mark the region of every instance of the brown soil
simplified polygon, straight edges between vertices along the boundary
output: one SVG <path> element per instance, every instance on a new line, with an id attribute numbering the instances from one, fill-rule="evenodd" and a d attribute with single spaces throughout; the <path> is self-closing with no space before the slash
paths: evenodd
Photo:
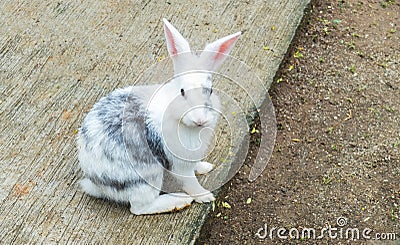
<path id="1" fill-rule="evenodd" d="M 252 142 L 246 163 L 238 174 L 224 187 L 217 200 L 215 210 L 211 212 L 196 244 L 240 244 L 301 243 L 305 244 L 326 243 L 334 244 L 355 242 L 344 235 L 347 228 L 356 228 L 361 232 L 365 229 L 371 229 L 369 243 L 377 236 L 387 236 L 394 231 L 398 242 L 400 238 L 400 45 L 400 0 L 367 1 L 345 0 L 313 0 L 270 91 L 276 112 L 278 127 L 278 134 L 274 152 L 262 176 L 252 183 L 247 181 L 252 159 L 257 155 L 257 134 L 252 134 Z M 255 235 L 266 223 L 270 233 L 272 227 L 287 229 L 281 235 L 288 235 L 288 230 L 294 228 L 302 232 L 303 228 L 314 228 L 319 236 L 322 228 L 330 226 L 343 231 L 342 237 L 330 238 L 326 232 L 322 239 L 314 239 L 310 236 L 297 239 L 278 239 L 277 230 L 272 231 L 272 239 L 268 236 L 262 240 Z M 342 227 L 337 222 L 340 217 L 346 218 L 345 223 Z M 360 233 L 360 243 L 368 242 Z"/>

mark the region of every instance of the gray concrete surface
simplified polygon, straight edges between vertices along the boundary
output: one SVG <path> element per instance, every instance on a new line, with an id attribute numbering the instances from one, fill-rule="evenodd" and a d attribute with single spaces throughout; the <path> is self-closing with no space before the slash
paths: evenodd
<path id="1" fill-rule="evenodd" d="M 97 100 L 116 88 L 134 84 L 148 68 L 167 55 L 161 19 L 165 17 L 171 21 L 190 42 L 195 49 L 200 49 L 208 42 L 240 30 L 245 31 L 231 54 L 252 68 L 255 74 L 269 87 L 302 16 L 308 0 L 226 1 L 125 1 L 42 1 L 38 0 L 24 1 L 2 0 L 0 7 L 0 180 L 0 242 L 5 243 L 111 243 L 182 244 L 193 243 L 211 206 L 196 204 L 178 213 L 138 217 L 130 214 L 128 207 L 92 198 L 82 193 L 77 184 L 82 175 L 78 167 L 75 139 L 77 131 L 86 113 Z M 218 160 L 218 153 L 228 141 L 222 137 L 210 159 Z M 260 102 L 267 95 L 254 84 L 254 91 Z M 252 103 L 243 102 L 247 107 Z M 253 87 L 251 80 L 248 87 Z"/>

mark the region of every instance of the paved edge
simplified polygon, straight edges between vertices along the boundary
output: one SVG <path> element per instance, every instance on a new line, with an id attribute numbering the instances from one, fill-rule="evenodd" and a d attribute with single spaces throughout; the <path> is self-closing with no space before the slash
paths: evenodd
<path id="1" fill-rule="evenodd" d="M 89 197 L 80 191 L 77 183 L 82 174 L 77 166 L 76 145 L 76 131 L 88 110 L 98 99 L 118 87 L 129 85 L 150 65 L 166 54 L 160 19 L 165 16 L 188 38 L 195 48 L 203 46 L 205 40 L 212 40 L 230 33 L 240 27 L 248 28 L 233 52 L 250 65 L 269 87 L 288 49 L 309 1 L 298 0 L 284 1 L 275 0 L 238 2 L 232 0 L 225 2 L 173 2 L 140 1 L 103 2 L 94 0 L 84 1 L 45 2 L 36 0 L 16 4 L 11 0 L 4 0 L 0 9 L 0 30 L 5 34 L 0 36 L 0 126 L 0 150 L 5 153 L 0 156 L 0 177 L 2 181 L 0 191 L 0 240 L 6 243 L 99 243 L 129 243 L 133 242 L 151 244 L 162 242 L 173 244 L 194 244 L 212 206 L 196 204 L 181 212 L 166 215 L 134 216 L 120 205 Z M 260 101 L 267 95 L 253 89 Z M 262 45 L 269 45 L 271 50 L 264 50 Z M 229 141 L 222 139 L 221 148 Z M 239 152 L 234 152 L 233 156 L 244 156 Z M 245 143 L 239 138 L 236 145 Z M 214 18 L 214 23 L 209 23 L 209 18 Z M 241 93 L 236 90 L 235 95 L 240 97 Z M 195 38 L 202 34 L 205 38 Z"/>

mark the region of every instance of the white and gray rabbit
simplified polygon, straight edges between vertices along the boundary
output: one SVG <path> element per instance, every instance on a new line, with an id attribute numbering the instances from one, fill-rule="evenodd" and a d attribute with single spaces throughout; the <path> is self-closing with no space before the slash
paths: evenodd
<path id="1" fill-rule="evenodd" d="M 232 34 L 207 45 L 203 51 L 198 55 L 191 51 L 188 43 L 182 36 L 167 20 L 163 18 L 165 36 L 168 50 L 174 65 L 174 77 L 168 82 L 156 85 L 134 86 L 116 90 L 96 103 L 85 118 L 78 134 L 79 163 L 85 177 L 80 182 L 83 191 L 92 196 L 122 202 L 129 202 L 131 206 L 130 211 L 136 215 L 168 212 L 189 206 L 193 200 L 202 203 L 215 200 L 213 194 L 198 183 L 195 173 L 204 174 L 212 170 L 213 164 L 202 161 L 208 149 L 219 114 L 219 99 L 212 89 L 212 74 L 224 60 L 232 49 L 241 33 Z M 185 193 L 175 193 L 161 194 L 165 170 L 169 171 L 176 179 Z"/>

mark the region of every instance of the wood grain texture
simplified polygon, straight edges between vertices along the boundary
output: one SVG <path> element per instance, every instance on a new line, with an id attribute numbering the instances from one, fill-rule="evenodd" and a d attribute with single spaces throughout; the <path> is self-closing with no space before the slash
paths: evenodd
<path id="1" fill-rule="evenodd" d="M 142 78 L 148 67 L 167 55 L 161 19 L 165 17 L 173 23 L 189 41 L 194 49 L 201 49 L 206 43 L 240 30 L 244 31 L 232 53 L 251 68 L 252 74 L 259 77 L 268 88 L 293 36 L 305 8 L 309 1 L 305 0 L 189 1 L 168 0 L 164 1 L 102 1 L 92 0 L 48 1 L 34 0 L 26 1 L 2 0 L 0 4 L 0 119 L 0 242 L 5 243 L 77 243 L 182 244 L 193 243 L 211 206 L 196 204 L 178 213 L 138 217 L 130 214 L 128 207 L 90 197 L 80 192 L 77 182 L 82 175 L 78 167 L 76 143 L 76 133 L 85 115 L 96 101 L 116 88 L 133 84 Z M 223 130 L 219 130 L 217 148 L 209 158 L 213 161 L 219 161 L 219 153 L 227 151 L 225 145 L 233 144 L 233 157 L 238 150 L 243 132 L 232 141 L 224 137 Z M 255 104 L 260 104 L 267 94 L 250 80 L 246 85 L 257 99 Z M 252 103 L 248 97 L 242 97 L 243 91 L 233 88 L 230 92 L 240 100 L 244 109 L 251 110 Z M 224 177 L 229 164 L 219 170 Z M 212 176 L 202 181 L 213 182 Z M 264 50 L 266 45 L 272 50 Z"/>

